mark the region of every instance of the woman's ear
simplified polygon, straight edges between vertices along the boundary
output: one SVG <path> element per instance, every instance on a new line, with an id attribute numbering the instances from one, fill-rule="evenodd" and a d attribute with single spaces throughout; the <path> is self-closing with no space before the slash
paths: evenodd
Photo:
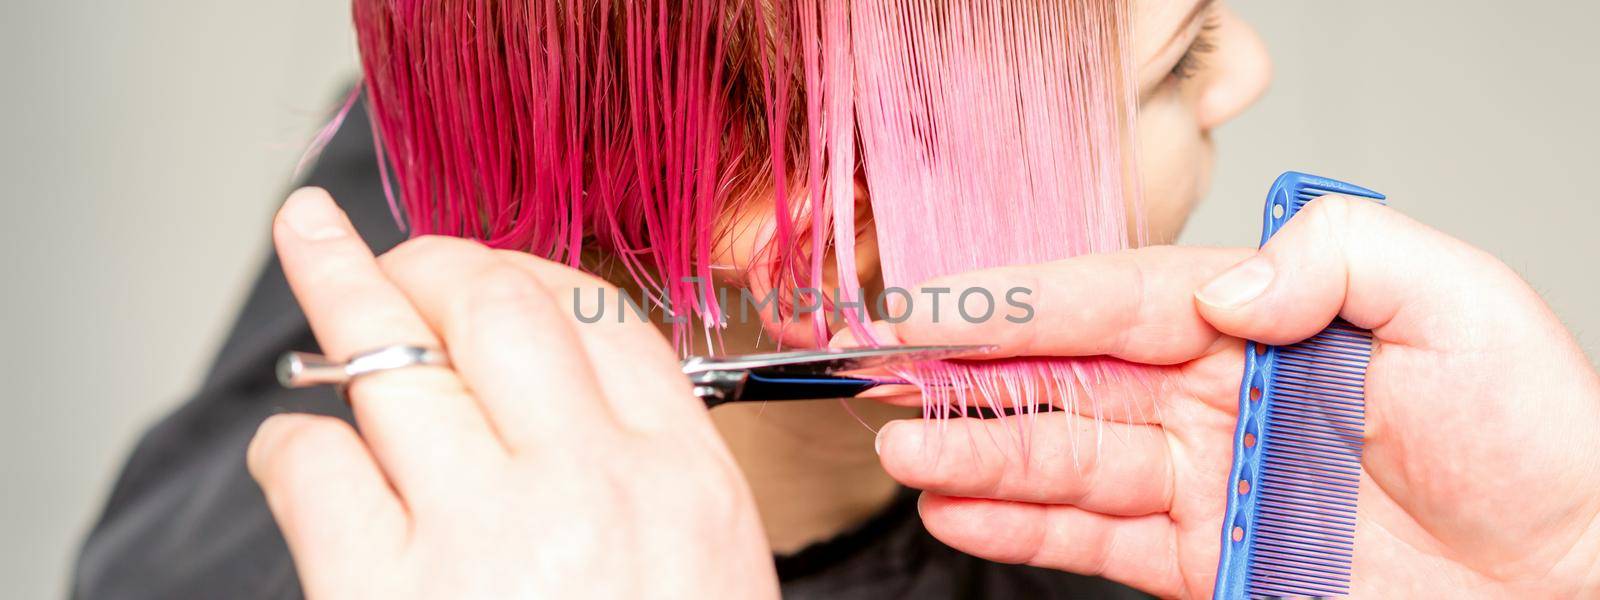
<path id="1" fill-rule="evenodd" d="M 858 290 L 857 297 L 847 300 L 864 303 L 860 315 L 864 321 L 874 319 L 874 300 L 882 293 L 883 283 L 880 251 L 869 189 L 862 168 L 858 165 L 854 178 L 853 211 L 854 253 L 852 265 L 855 273 L 855 281 L 844 281 L 841 273 L 837 246 L 830 244 L 823 262 L 822 281 L 819 286 L 829 298 L 827 313 L 830 336 L 848 327 L 844 310 L 855 310 L 842 307 L 834 309 L 833 302 L 837 301 L 846 287 Z M 817 347 L 827 346 L 829 340 L 814 340 L 814 326 L 807 322 L 807 337 Z"/>
<path id="2" fill-rule="evenodd" d="M 855 264 L 861 289 L 870 294 L 875 294 L 882 290 L 881 250 L 878 244 L 870 193 L 862 166 L 858 166 L 855 175 L 854 213 L 856 238 L 855 253 Z M 839 286 L 836 272 L 829 284 L 834 287 Z M 837 264 L 833 256 L 829 256 L 830 262 Z"/>
<path id="3" fill-rule="evenodd" d="M 715 250 L 719 285 L 739 286 L 754 300 L 746 307 L 732 306 L 731 320 L 747 317 L 754 322 L 757 313 L 765 331 L 787 347 L 827 347 L 827 339 L 817 339 L 811 315 L 789 315 L 781 320 L 774 319 L 773 304 L 756 307 L 766 301 L 780 302 L 785 307 L 803 307 L 810 312 L 817 299 L 801 290 L 774 290 L 774 255 L 789 250 L 804 256 L 810 255 L 811 235 L 809 222 L 798 222 L 792 227 L 794 248 L 776 248 L 774 237 L 779 234 L 776 204 L 769 193 L 742 203 L 741 210 L 725 215 L 721 226 L 725 232 Z M 878 237 L 872 216 L 872 199 L 867 188 L 866 174 L 858 166 L 854 180 L 854 233 L 857 237 L 853 263 L 860 282 L 850 282 L 861 287 L 862 298 L 873 299 L 883 290 L 883 277 L 878 250 Z M 829 297 L 828 307 L 836 300 L 840 284 L 838 257 L 831 244 L 822 261 L 822 281 L 815 286 Z M 847 324 L 831 310 L 823 309 L 829 318 L 829 331 L 842 330 Z M 798 286 L 808 286 L 808 275 L 800 274 Z M 869 300 L 867 310 L 875 309 Z"/>

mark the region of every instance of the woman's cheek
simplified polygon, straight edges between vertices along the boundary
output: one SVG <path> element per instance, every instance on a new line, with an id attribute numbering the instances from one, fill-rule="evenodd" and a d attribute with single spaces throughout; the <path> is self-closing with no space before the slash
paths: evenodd
<path id="1" fill-rule="evenodd" d="M 1139 172 L 1142 183 L 1148 238 L 1151 243 L 1169 243 L 1175 240 L 1191 212 L 1208 187 L 1212 160 L 1211 142 L 1195 121 L 1192 108 L 1174 83 L 1170 82 L 1142 104 L 1139 112 L 1138 135 L 1140 141 Z"/>

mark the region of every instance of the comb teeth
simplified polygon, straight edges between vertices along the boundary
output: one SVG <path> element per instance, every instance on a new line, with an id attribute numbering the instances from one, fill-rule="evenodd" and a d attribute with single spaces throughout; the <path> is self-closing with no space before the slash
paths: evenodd
<path id="1" fill-rule="evenodd" d="M 1329 194 L 1337 194 L 1361 197 L 1382 201 L 1385 197 L 1381 194 L 1368 189 L 1343 182 L 1309 176 L 1303 176 L 1292 187 L 1294 195 L 1289 213 L 1291 216 L 1309 202 L 1319 197 Z"/>
<path id="2" fill-rule="evenodd" d="M 1372 350 L 1370 333 L 1338 319 L 1320 334 L 1292 346 L 1277 347 L 1265 396 L 1267 428 L 1260 441 L 1263 468 L 1252 492 L 1258 494 L 1247 586 L 1251 595 L 1279 596 L 1286 595 L 1323 596 L 1348 594 L 1360 474 L 1364 421 L 1364 374 Z"/>
<path id="3" fill-rule="evenodd" d="M 1328 597 L 1349 594 L 1364 431 L 1364 380 L 1373 345 L 1371 333 L 1337 319 L 1322 332 L 1293 346 L 1277 347 L 1248 343 L 1240 399 L 1214 597 L 1221 599 L 1269 596 Z M 1309 202 L 1330 192 L 1384 202 L 1383 194 L 1341 181 L 1290 171 L 1277 178 L 1267 196 L 1261 242 L 1263 246 Z"/>

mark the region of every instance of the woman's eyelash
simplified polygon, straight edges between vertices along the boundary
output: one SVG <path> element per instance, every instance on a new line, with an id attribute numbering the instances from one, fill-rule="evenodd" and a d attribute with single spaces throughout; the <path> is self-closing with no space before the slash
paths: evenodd
<path id="1" fill-rule="evenodd" d="M 1202 57 L 1216 49 L 1215 32 L 1220 26 L 1220 17 L 1214 15 L 1207 18 L 1196 37 L 1184 54 L 1175 64 L 1170 74 L 1175 80 L 1183 80 L 1192 77 L 1203 66 Z"/>

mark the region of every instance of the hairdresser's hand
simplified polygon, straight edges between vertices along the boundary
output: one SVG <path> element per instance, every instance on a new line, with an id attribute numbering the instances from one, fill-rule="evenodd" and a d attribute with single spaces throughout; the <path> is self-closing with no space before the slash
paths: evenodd
<path id="1" fill-rule="evenodd" d="M 1600 597 L 1600 379 L 1575 342 L 1536 294 L 1513 271 L 1485 253 L 1369 201 L 1332 197 L 1314 201 L 1261 251 L 1163 247 L 950 277 L 928 285 L 945 287 L 1032 288 L 1037 316 L 1023 327 L 998 319 L 974 325 L 947 310 L 938 323 L 918 312 L 894 331 L 906 343 L 999 343 L 1010 355 L 1107 356 L 1147 366 L 1151 384 L 1094 384 L 1076 404 L 1080 417 L 1063 412 L 1039 415 L 1025 460 L 997 421 L 952 420 L 941 444 L 924 444 L 939 431 L 915 422 L 896 422 L 880 431 L 880 451 L 885 468 L 900 481 L 925 490 L 920 511 L 931 533 L 956 548 L 986 558 L 1100 575 L 1167 597 L 1207 597 L 1211 593 L 1217 561 L 1245 338 L 1283 345 L 1312 336 L 1337 316 L 1374 331 L 1376 343 L 1368 372 L 1366 435 L 1352 591 L 1363 597 Z M 1097 425 L 1088 409 L 1095 405 L 1106 422 Z"/>
<path id="2" fill-rule="evenodd" d="M 361 434 L 336 418 L 281 414 L 263 424 L 250 448 L 249 463 L 289 544 L 304 589 L 312 598 L 758 598 L 778 595 L 771 560 L 748 488 L 684 378 L 667 343 L 645 322 L 579 325 L 564 303 L 574 287 L 605 284 L 560 265 L 459 240 L 432 237 L 415 240 L 376 260 L 325 192 L 305 189 L 288 199 L 273 231 L 284 270 L 323 348 L 334 358 L 398 343 L 448 348 L 455 368 L 414 367 L 375 374 L 355 381 L 349 391 Z"/>

